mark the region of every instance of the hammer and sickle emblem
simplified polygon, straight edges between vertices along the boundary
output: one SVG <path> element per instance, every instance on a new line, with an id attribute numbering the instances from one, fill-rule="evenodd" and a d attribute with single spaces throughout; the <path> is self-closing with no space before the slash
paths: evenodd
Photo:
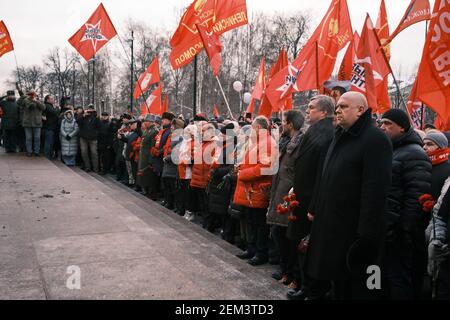
<path id="1" fill-rule="evenodd" d="M 339 24 L 338 19 L 331 19 L 330 22 L 329 26 L 328 35 L 329 37 L 333 37 L 337 35 L 339 32 Z"/>

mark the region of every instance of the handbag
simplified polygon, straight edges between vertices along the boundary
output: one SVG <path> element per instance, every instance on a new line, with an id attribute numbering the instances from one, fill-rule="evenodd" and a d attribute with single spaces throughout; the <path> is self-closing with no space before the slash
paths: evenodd
<path id="1" fill-rule="evenodd" d="M 241 205 L 239 205 L 232 203 L 231 202 L 228 208 L 228 214 L 229 214 L 231 218 L 238 220 L 242 218 L 244 214 L 244 207 Z"/>

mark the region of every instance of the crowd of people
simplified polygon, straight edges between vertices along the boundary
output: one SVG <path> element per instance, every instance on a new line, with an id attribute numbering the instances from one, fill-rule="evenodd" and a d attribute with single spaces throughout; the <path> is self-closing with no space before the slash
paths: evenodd
<path id="1" fill-rule="evenodd" d="M 279 119 L 246 114 L 237 119 L 207 118 L 205 114 L 198 114 L 189 120 L 169 112 L 158 115 L 148 114 L 136 117 L 124 112 L 119 118 L 102 112 L 99 118 L 93 106 L 74 108 L 67 105 L 58 107 L 50 94 L 41 103 L 34 91 L 22 94 L 16 103 L 15 92 L 11 91 L 0 103 L 3 146 L 8 154 L 23 150 L 29 157 L 40 156 L 42 144 L 45 157 L 51 160 L 59 158 L 68 166 L 80 165 L 87 172 L 115 175 L 116 179 L 189 220 L 199 223 L 206 229 L 242 249 L 238 256 L 254 266 L 270 263 L 279 265 L 272 277 L 287 286 L 287 298 L 293 300 L 340 299 L 419 299 L 423 298 L 450 299 L 450 198 L 449 133 L 436 130 L 430 124 L 424 132 L 413 128 L 407 113 L 399 109 L 391 109 L 378 118 L 373 115 L 364 95 L 339 89 L 334 96 L 318 95 L 312 98 L 304 112 L 297 110 L 284 111 Z M 374 265 L 380 269 L 381 278 L 371 278 Z"/>

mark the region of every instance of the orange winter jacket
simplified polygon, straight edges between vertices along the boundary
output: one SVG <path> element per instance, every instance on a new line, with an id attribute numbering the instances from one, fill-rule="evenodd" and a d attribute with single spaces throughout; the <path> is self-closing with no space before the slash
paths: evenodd
<path id="1" fill-rule="evenodd" d="M 201 145 L 195 145 L 193 149 L 192 159 L 195 159 L 194 163 L 192 167 L 192 178 L 189 186 L 202 189 L 206 189 L 207 186 L 210 179 L 210 174 L 211 166 L 215 152 L 215 148 L 213 148 L 213 143 L 215 146 L 215 141 L 203 141 Z M 197 153 L 201 151 L 201 154 Z"/>
<path id="2" fill-rule="evenodd" d="M 243 163 L 239 165 L 237 184 L 233 200 L 234 203 L 243 206 L 253 208 L 267 208 L 269 204 L 270 190 L 272 182 L 272 176 L 276 173 L 278 157 L 278 147 L 270 134 L 266 134 L 255 142 L 250 142 L 244 157 Z"/>

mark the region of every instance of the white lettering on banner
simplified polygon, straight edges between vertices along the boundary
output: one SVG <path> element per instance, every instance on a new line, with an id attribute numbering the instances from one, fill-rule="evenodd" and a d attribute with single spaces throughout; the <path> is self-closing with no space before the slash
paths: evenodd
<path id="1" fill-rule="evenodd" d="M 431 52 L 431 58 L 433 61 L 435 69 L 437 73 L 440 78 L 441 82 L 446 88 L 450 83 L 450 52 L 448 48 L 448 43 L 446 46 L 444 43 L 434 48 Z M 444 32 L 446 38 L 450 32 L 450 12 L 443 12 L 436 18 L 437 22 L 434 27 L 434 34 L 432 37 L 432 43 L 436 43 L 442 41 L 442 37 L 444 37 Z M 441 10 L 444 6 L 446 1 L 442 1 L 441 6 Z"/>

